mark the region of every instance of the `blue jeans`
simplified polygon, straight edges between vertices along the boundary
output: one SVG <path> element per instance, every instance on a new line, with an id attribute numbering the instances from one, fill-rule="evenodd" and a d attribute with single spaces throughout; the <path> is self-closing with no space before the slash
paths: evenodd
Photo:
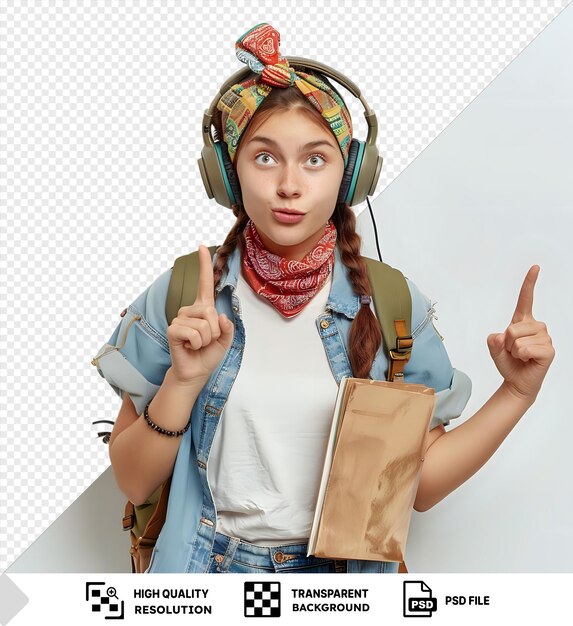
<path id="1" fill-rule="evenodd" d="M 348 563 L 344 560 L 336 560 L 311 556 L 307 557 L 307 543 L 269 547 L 258 546 L 217 532 L 209 562 L 208 573 L 241 573 L 246 574 L 259 573 L 263 574 L 282 573 L 346 573 Z"/>

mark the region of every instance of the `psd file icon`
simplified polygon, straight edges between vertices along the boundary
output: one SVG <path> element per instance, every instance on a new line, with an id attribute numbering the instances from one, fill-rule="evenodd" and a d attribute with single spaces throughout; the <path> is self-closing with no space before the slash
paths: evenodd
<path id="1" fill-rule="evenodd" d="M 403 613 L 404 617 L 431 617 L 433 613 L 437 610 L 437 599 L 432 596 L 432 591 L 428 585 L 419 579 L 418 581 L 404 581 L 403 586 Z"/>

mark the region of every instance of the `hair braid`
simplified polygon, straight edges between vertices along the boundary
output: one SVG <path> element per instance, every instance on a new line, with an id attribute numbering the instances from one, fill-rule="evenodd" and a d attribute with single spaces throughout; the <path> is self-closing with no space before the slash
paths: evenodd
<path id="1" fill-rule="evenodd" d="M 338 203 L 332 217 L 337 230 L 337 238 L 342 260 L 349 271 L 349 277 L 356 295 L 373 295 L 366 265 L 360 253 L 361 240 L 355 229 L 356 225 L 356 219 L 354 213 L 347 203 Z M 350 329 L 348 346 L 349 358 L 354 377 L 368 378 L 376 354 L 382 342 L 382 335 L 379 322 L 369 306 L 361 305 Z"/>
<path id="2" fill-rule="evenodd" d="M 233 205 L 233 212 L 237 218 L 236 222 L 231 229 L 222 245 L 218 248 L 216 261 L 214 267 L 214 287 L 216 288 L 219 283 L 222 276 L 223 272 L 227 265 L 228 258 L 237 246 L 242 253 L 243 246 L 243 239 L 242 234 L 249 220 L 248 216 L 245 211 L 242 205 Z"/>

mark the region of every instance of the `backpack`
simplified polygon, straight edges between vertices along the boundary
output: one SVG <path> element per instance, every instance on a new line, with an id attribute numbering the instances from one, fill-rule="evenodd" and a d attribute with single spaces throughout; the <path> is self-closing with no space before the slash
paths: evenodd
<path id="1" fill-rule="evenodd" d="M 374 307 L 381 326 L 384 347 L 389 357 L 387 381 L 403 382 L 403 370 L 410 357 L 413 344 L 411 333 L 411 296 L 405 277 L 400 271 L 380 261 L 363 257 L 366 263 L 370 282 L 372 286 Z M 123 530 L 130 530 L 132 573 L 143 573 L 149 565 L 152 552 L 166 517 L 171 477 L 141 505 L 134 505 L 131 501 L 127 502 L 123 519 Z M 166 301 L 166 318 L 169 326 L 176 316 L 180 307 L 192 304 L 196 299 L 199 271 L 199 257 L 197 251 L 177 258 L 173 266 Z M 218 246 L 213 246 L 209 248 L 212 258 Z M 408 572 L 401 562 L 399 572 Z"/>

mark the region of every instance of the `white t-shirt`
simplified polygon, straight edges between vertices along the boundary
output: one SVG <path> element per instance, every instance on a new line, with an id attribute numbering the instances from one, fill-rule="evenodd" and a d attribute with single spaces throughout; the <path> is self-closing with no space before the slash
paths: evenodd
<path id="1" fill-rule="evenodd" d="M 331 285 L 331 275 L 320 291 L 295 318 L 286 319 L 265 299 L 255 293 L 240 274 L 236 292 L 241 304 L 241 315 L 245 328 L 245 348 L 240 369 L 220 418 L 208 462 L 208 476 L 217 510 L 217 531 L 259 545 L 275 545 L 306 542 L 310 534 L 324 458 L 338 387 L 330 368 L 315 320 L 324 311 Z"/>

